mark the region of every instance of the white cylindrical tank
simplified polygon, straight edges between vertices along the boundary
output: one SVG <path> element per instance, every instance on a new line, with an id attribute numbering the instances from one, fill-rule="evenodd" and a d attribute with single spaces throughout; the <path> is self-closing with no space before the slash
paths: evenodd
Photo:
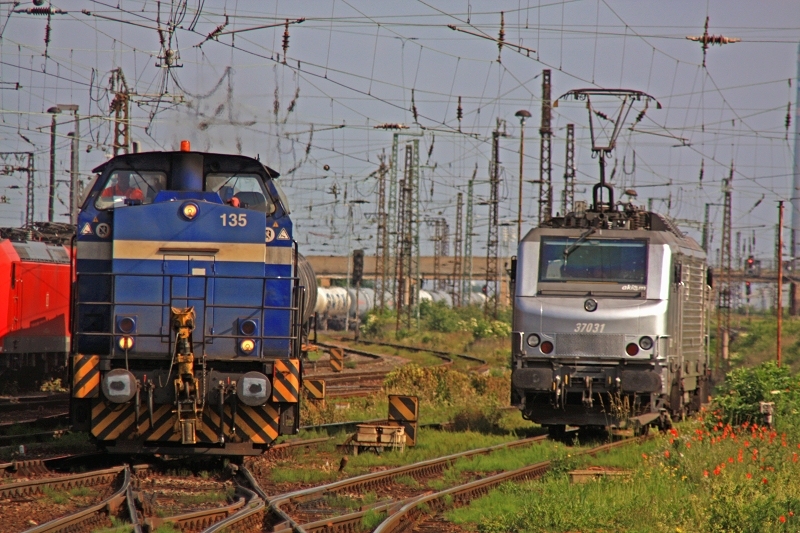
<path id="1" fill-rule="evenodd" d="M 450 294 L 444 291 L 426 291 L 430 294 L 431 298 L 434 303 L 443 302 L 447 307 L 452 307 L 452 298 Z"/>
<path id="2" fill-rule="evenodd" d="M 469 295 L 469 305 L 482 305 L 486 302 L 486 297 L 484 294 L 477 292 L 470 292 Z"/>
<path id="3" fill-rule="evenodd" d="M 360 318 L 365 317 L 368 312 L 374 308 L 375 302 L 375 293 L 373 289 L 369 288 L 361 288 L 357 292 L 355 288 L 349 288 L 348 293 L 350 298 L 349 313 L 351 318 L 355 318 L 356 308 L 358 308 L 358 314 Z"/>
<path id="4" fill-rule="evenodd" d="M 318 303 L 315 307 L 315 312 L 328 315 L 328 317 L 344 317 L 350 308 L 351 303 L 351 299 L 346 288 L 339 287 L 319 287 L 317 294 Z"/>

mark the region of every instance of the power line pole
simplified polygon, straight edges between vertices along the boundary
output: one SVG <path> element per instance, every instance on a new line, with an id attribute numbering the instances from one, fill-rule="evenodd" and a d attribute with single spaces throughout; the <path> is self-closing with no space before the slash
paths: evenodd
<path id="1" fill-rule="evenodd" d="M 35 182 L 34 178 L 35 174 L 34 161 L 34 153 L 28 153 L 28 162 L 27 169 L 23 170 L 27 172 L 26 195 L 26 207 L 25 224 L 27 228 L 34 224 L 35 210 L 35 204 L 34 200 L 35 190 Z"/>
<path id="2" fill-rule="evenodd" d="M 518 208 L 517 233 L 517 244 L 521 243 L 521 236 L 523 200 L 523 185 L 524 163 L 524 128 L 526 119 L 531 117 L 531 113 L 528 111 L 523 109 L 516 112 L 514 115 L 520 119 L 520 148 L 519 153 L 520 157 L 519 172 Z"/>
<path id="3" fill-rule="evenodd" d="M 388 255 L 386 199 L 386 179 L 387 169 L 385 159 L 385 152 L 379 156 L 380 165 L 378 171 L 378 202 L 377 223 L 375 277 L 375 291 L 378 307 L 382 314 L 385 310 L 386 276 Z"/>
<path id="4" fill-rule="evenodd" d="M 542 71 L 542 105 L 540 135 L 539 209 L 539 217 L 538 221 L 540 225 L 552 218 L 552 192 L 551 169 L 551 139 L 552 135 L 551 124 L 551 72 L 548 68 Z"/>
<path id="5" fill-rule="evenodd" d="M 777 249 L 777 271 L 778 275 L 777 300 L 777 366 L 781 367 L 782 347 L 782 300 L 783 268 L 783 230 L 784 208 L 784 202 L 779 200 L 778 244 Z"/>
<path id="6" fill-rule="evenodd" d="M 564 176 L 565 186 L 563 196 L 562 215 L 565 215 L 574 209 L 575 182 L 576 178 L 575 147 L 575 135 L 574 124 L 567 124 L 566 135 L 566 149 L 565 172 Z"/>
<path id="7" fill-rule="evenodd" d="M 48 113 L 51 113 L 50 151 L 50 172 L 49 189 L 48 212 L 48 222 L 54 222 L 54 211 L 56 183 L 56 131 L 57 125 L 56 116 L 61 110 L 57 107 L 52 107 L 48 109 Z"/>
<path id="8" fill-rule="evenodd" d="M 400 163 L 398 159 L 399 143 L 399 134 L 394 132 L 392 143 L 389 180 L 389 188 L 387 200 L 387 233 L 389 238 L 393 238 L 399 243 L 398 221 L 399 215 L 397 210 L 398 196 L 398 175 Z M 398 247 L 388 246 L 386 260 L 388 267 L 387 277 L 390 285 L 389 289 L 394 297 L 397 295 L 398 272 L 397 271 L 397 255 Z M 399 309 L 396 301 L 395 303 L 396 309 Z"/>
<path id="9" fill-rule="evenodd" d="M 492 317 L 497 319 L 499 299 L 499 271 L 498 267 L 499 261 L 499 244 L 498 233 L 499 211 L 499 139 L 501 135 L 500 128 L 501 122 L 498 118 L 496 128 L 492 133 L 492 158 L 490 170 L 490 182 L 489 219 L 487 239 L 486 300 L 484 310 L 484 315 L 488 316 L 491 308 Z"/>
<path id="10" fill-rule="evenodd" d="M 717 345 L 715 370 L 721 378 L 722 364 L 728 365 L 730 335 L 732 294 L 731 287 L 731 264 L 732 260 L 731 245 L 732 205 L 732 183 L 734 172 L 734 168 L 732 163 L 728 180 L 723 178 L 723 191 L 724 197 L 722 243 L 720 249 L 720 268 L 721 274 L 718 292 L 717 329 Z"/>
<path id="11" fill-rule="evenodd" d="M 466 276 L 462 283 L 462 302 L 466 305 L 470 305 L 472 301 L 471 297 L 473 273 L 473 247 L 474 225 L 474 184 L 476 177 L 478 168 L 476 164 L 472 177 L 468 182 L 467 201 L 465 224 L 465 241 L 464 258 L 465 262 L 464 269 Z"/>
<path id="12" fill-rule="evenodd" d="M 400 185 L 401 193 L 399 205 L 398 232 L 397 284 L 398 288 L 395 307 L 397 311 L 396 332 L 399 332 L 400 326 L 404 321 L 406 329 L 411 329 L 412 308 L 414 304 L 412 293 L 413 271 L 413 217 L 414 213 L 413 162 L 413 146 L 410 142 L 406 145 L 405 156 L 405 175 Z"/>
<path id="13" fill-rule="evenodd" d="M 462 303 L 463 285 L 462 278 L 463 226 L 462 222 L 463 214 L 463 193 L 458 192 L 456 202 L 456 222 L 454 238 L 453 284 L 452 287 L 452 295 L 453 307 L 461 307 Z"/>
<path id="14" fill-rule="evenodd" d="M 112 71 L 110 81 L 110 92 L 115 95 L 110 104 L 109 112 L 113 113 L 114 119 L 113 152 L 114 156 L 130 153 L 130 128 L 129 115 L 130 93 L 121 67 Z"/>

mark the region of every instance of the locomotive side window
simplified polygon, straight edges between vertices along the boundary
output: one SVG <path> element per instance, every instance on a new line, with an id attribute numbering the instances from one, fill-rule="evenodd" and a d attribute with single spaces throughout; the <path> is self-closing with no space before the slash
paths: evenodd
<path id="1" fill-rule="evenodd" d="M 647 241 L 630 239 L 589 239 L 578 243 L 578 238 L 543 237 L 540 258 L 539 282 L 590 282 L 645 283 L 647 275 Z M 570 251 L 565 255 L 565 250 Z"/>
<path id="2" fill-rule="evenodd" d="M 218 173 L 216 174 L 208 174 L 206 178 L 206 190 L 219 193 L 223 201 L 227 203 L 238 203 L 238 207 L 262 212 L 268 215 L 273 213 L 276 208 L 265 188 L 261 176 L 250 174 L 229 174 Z"/>
<path id="3" fill-rule="evenodd" d="M 106 209 L 120 207 L 130 203 L 150 204 L 156 196 L 166 185 L 166 174 L 162 172 L 153 172 L 126 170 L 119 169 L 110 174 L 101 193 L 95 202 L 95 206 L 99 209 Z"/>

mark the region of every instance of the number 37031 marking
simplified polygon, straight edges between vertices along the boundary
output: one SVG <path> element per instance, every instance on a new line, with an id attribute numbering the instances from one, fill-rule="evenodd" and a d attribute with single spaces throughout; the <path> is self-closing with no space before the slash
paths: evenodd
<path id="1" fill-rule="evenodd" d="M 221 217 L 223 227 L 243 227 L 247 225 L 246 214 L 230 214 L 226 215 L 224 214 L 219 216 Z"/>
<path id="2" fill-rule="evenodd" d="M 579 333 L 601 333 L 604 331 L 605 325 L 604 323 L 582 323 L 578 322 L 575 327 L 574 332 Z"/>

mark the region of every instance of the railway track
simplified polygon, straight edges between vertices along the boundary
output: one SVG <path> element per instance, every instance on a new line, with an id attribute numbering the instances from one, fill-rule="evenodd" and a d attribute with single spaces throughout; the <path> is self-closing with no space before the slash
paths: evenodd
<path id="1" fill-rule="evenodd" d="M 268 520 L 273 524 L 273 531 L 283 533 L 322 532 L 329 533 L 354 531 L 359 527 L 367 509 L 360 510 L 337 516 L 327 516 L 310 521 L 301 524 L 290 515 L 301 509 L 308 515 L 309 504 L 333 495 L 360 493 L 385 489 L 393 485 L 399 478 L 412 478 L 418 481 L 440 476 L 445 469 L 459 459 L 488 454 L 498 450 L 530 445 L 545 440 L 545 435 L 498 445 L 486 448 L 476 449 L 386 470 L 367 474 L 332 483 L 273 497 L 269 502 L 269 513 Z M 396 500 L 391 502 L 382 502 L 370 509 L 380 512 L 398 504 Z"/>
<path id="2" fill-rule="evenodd" d="M 69 397 L 68 393 L 59 393 L 59 394 L 27 396 L 0 399 L 0 413 L 4 413 L 18 411 L 32 411 L 49 408 L 67 406 L 69 402 Z"/>
<path id="3" fill-rule="evenodd" d="M 440 531 L 442 521 L 437 519 L 441 512 L 450 508 L 466 505 L 472 500 L 483 496 L 493 489 L 506 482 L 518 482 L 542 478 L 551 468 L 551 461 L 544 461 L 511 471 L 503 472 L 485 478 L 419 497 L 405 503 L 401 507 L 387 510 L 388 516 L 374 531 L 374 533 L 406 533 L 428 531 Z M 572 456 L 593 455 L 635 442 L 639 442 L 639 438 L 630 438 L 603 445 L 587 450 L 573 453 Z"/>
<path id="4" fill-rule="evenodd" d="M 76 531 L 89 531 L 111 525 L 110 516 L 124 515 L 133 526 L 135 533 L 142 533 L 135 510 L 131 488 L 131 470 L 127 465 L 112 468 L 83 473 L 10 483 L 0 485 L 0 499 L 2 512 L 19 513 L 13 503 L 41 498 L 52 491 L 63 491 L 84 488 L 110 487 L 113 492 L 102 500 L 60 517 L 52 517 L 40 525 L 33 519 L 42 516 L 28 514 L 24 517 L 5 516 L 2 521 L 7 531 L 20 530 L 19 519 L 29 518 L 27 525 L 34 526 L 24 529 L 25 533 L 70 533 Z"/>
<path id="5" fill-rule="evenodd" d="M 384 342 L 359 340 L 355 341 L 361 344 L 383 346 L 412 351 L 420 353 L 430 353 L 439 357 L 445 357 L 452 361 L 454 357 L 475 362 L 485 365 L 489 363 L 486 360 L 473 356 L 465 354 L 450 352 L 429 349 Z"/>

